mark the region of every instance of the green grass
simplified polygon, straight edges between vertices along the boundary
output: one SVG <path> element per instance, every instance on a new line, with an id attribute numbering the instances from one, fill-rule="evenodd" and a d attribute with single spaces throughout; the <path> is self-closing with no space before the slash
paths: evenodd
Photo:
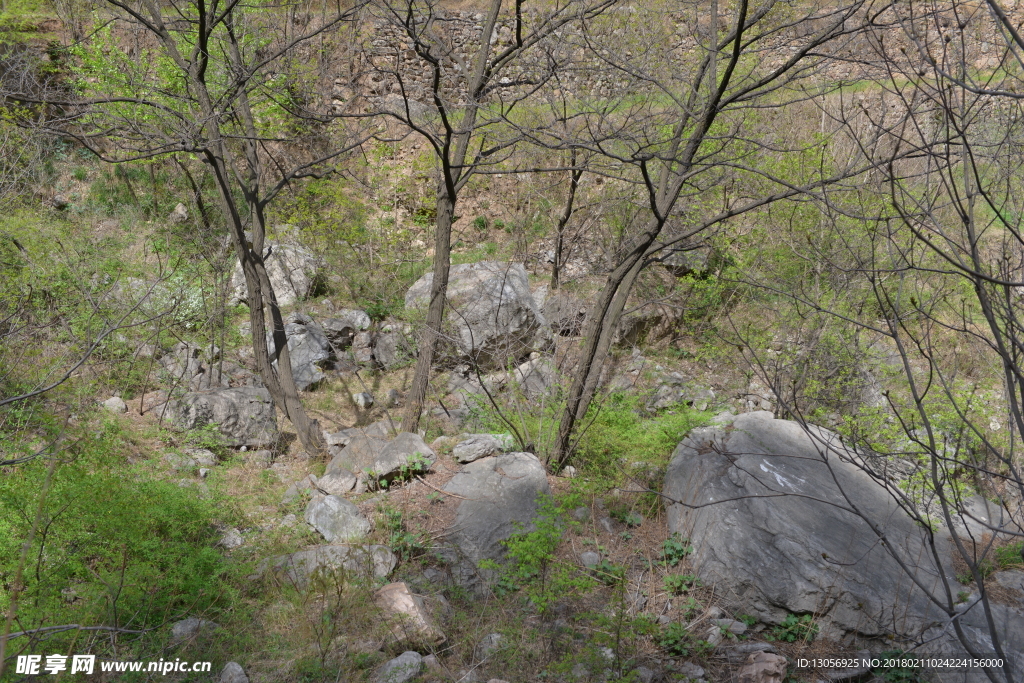
<path id="1" fill-rule="evenodd" d="M 712 414 L 681 407 L 675 411 L 653 415 L 645 414 L 640 396 L 614 393 L 592 407 L 584 424 L 577 448 L 576 462 L 591 473 L 616 478 L 626 466 L 638 463 L 660 466 L 666 465 L 679 441 L 692 429 L 707 424 Z"/>
<path id="2" fill-rule="evenodd" d="M 150 464 L 127 465 L 124 457 L 136 447 L 116 420 L 106 419 L 68 432 L 56 465 L 24 571 L 25 587 L 18 604 L 18 631 L 62 624 L 103 625 L 145 631 L 194 614 L 215 620 L 220 611 L 231 608 L 238 596 L 229 564 L 215 544 L 219 534 L 213 524 L 233 515 L 231 505 L 214 495 L 200 496 L 196 489 L 153 477 Z M 0 480 L 0 576 L 15 577 L 21 545 L 29 536 L 47 479 L 50 460 L 41 458 L 15 468 Z M 87 639 L 73 630 L 46 640 L 47 651 L 64 652 Z M 0 609 L 8 610 L 11 593 L 1 593 Z M 119 639 L 153 643 L 155 632 L 138 641 L 138 636 Z M 98 654 L 110 639 L 94 644 Z M 29 635 L 15 644 L 20 647 L 33 638 Z"/>

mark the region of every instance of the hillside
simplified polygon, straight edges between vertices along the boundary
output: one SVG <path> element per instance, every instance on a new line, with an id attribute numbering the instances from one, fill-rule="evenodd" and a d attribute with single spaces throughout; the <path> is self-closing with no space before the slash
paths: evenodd
<path id="1" fill-rule="evenodd" d="M 9 2 L 0 7 L 0 472 L 0 680 L 440 683 L 1024 682 L 1024 529 L 1021 180 L 1020 9 L 987 3 L 620 3 L 613 0 L 425 5 L 411 2 Z"/>

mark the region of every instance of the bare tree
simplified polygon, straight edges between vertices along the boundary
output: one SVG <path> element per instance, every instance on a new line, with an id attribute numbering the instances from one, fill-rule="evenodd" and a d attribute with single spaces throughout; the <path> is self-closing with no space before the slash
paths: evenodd
<path id="1" fill-rule="evenodd" d="M 1024 236 L 1020 146 L 1024 136 L 1019 57 L 1022 44 L 1002 7 L 993 0 L 988 7 L 959 3 L 915 2 L 890 6 L 891 30 L 877 32 L 871 43 L 872 88 L 837 95 L 822 103 L 822 118 L 850 142 L 850 154 L 875 161 L 875 169 L 857 189 L 820 196 L 818 236 L 805 238 L 799 259 L 813 261 L 823 273 L 824 285 L 793 288 L 766 270 L 755 284 L 795 301 L 813 329 L 829 326 L 847 339 L 869 338 L 869 348 L 840 349 L 880 378 L 879 405 L 865 405 L 839 423 L 847 442 L 866 456 L 858 463 L 922 529 L 933 551 L 928 559 L 937 576 L 949 558 L 937 549 L 947 540 L 959 581 L 945 580 L 929 599 L 948 616 L 947 629 L 971 655 L 996 653 L 1007 665 L 983 670 L 989 681 L 1004 683 L 1020 679 L 1019 632 L 1013 631 L 1006 607 L 993 598 L 991 574 L 1024 550 L 1024 472 L 1020 455 L 1024 397 L 1022 291 L 1024 284 Z M 786 389 L 786 379 L 795 380 L 792 369 L 748 348 L 761 375 L 771 382 L 785 412 L 803 422 L 823 421 L 814 398 Z M 817 340 L 807 334 L 801 360 L 824 355 L 811 348 Z"/>
<path id="2" fill-rule="evenodd" d="M 554 459 L 560 467 L 571 456 L 575 427 L 585 416 L 596 391 L 624 309 L 642 268 L 657 260 L 659 251 L 688 241 L 722 221 L 780 200 L 814 191 L 859 171 L 852 167 L 783 175 L 773 163 L 782 155 L 805 155 L 809 146 L 782 139 L 771 125 L 772 116 L 783 116 L 787 106 L 823 89 L 827 70 L 871 9 L 867 2 L 850 2 L 837 9 L 816 9 L 793 16 L 790 6 L 771 1 L 755 7 L 742 0 L 733 6 L 726 22 L 717 4 L 687 3 L 677 16 L 644 19 L 642 6 L 602 23 L 594 21 L 580 39 L 602 84 L 575 104 L 573 118 L 584 120 L 573 128 L 587 130 L 587 137 L 561 141 L 600 154 L 606 162 L 590 170 L 639 186 L 646 199 L 639 228 L 623 241 L 595 304 L 589 307 L 583 346 L 562 417 Z"/>
<path id="3" fill-rule="evenodd" d="M 79 63 L 74 67 L 81 97 L 70 97 L 58 91 L 5 93 L 8 100 L 52 109 L 45 127 L 76 138 L 112 164 L 179 154 L 200 159 L 213 179 L 221 209 L 245 277 L 255 359 L 263 381 L 274 400 L 293 423 L 307 454 L 320 454 L 325 448 L 318 423 L 306 415 L 293 379 L 282 315 L 265 264 L 268 257 L 266 214 L 268 206 L 294 181 L 331 174 L 339 157 L 357 143 L 339 123 L 331 124 L 330 98 L 315 87 L 330 77 L 331 65 L 321 61 L 342 53 L 336 42 L 339 30 L 354 15 L 355 7 L 331 9 L 326 4 L 299 28 L 287 2 L 263 8 L 218 0 L 178 0 L 168 3 L 145 0 L 139 3 L 108 0 L 109 17 L 79 49 Z M 266 340 L 268 314 L 274 349 L 269 350 Z"/>
<path id="4" fill-rule="evenodd" d="M 578 0 L 531 11 L 524 0 L 509 3 L 491 0 L 485 13 L 460 34 L 460 22 L 435 3 L 383 0 L 370 5 L 370 13 L 386 33 L 395 36 L 388 53 L 372 59 L 362 80 L 374 88 L 368 109 L 376 115 L 386 114 L 426 140 L 437 159 L 438 177 L 431 292 L 416 365 L 401 429 L 409 432 L 417 429 L 442 328 L 450 263 L 452 226 L 460 193 L 474 175 L 515 170 L 514 162 L 504 169 L 498 165 L 508 162 L 522 139 L 513 121 L 572 59 L 556 36 L 564 29 L 598 16 L 614 4 L 616 0 Z"/>

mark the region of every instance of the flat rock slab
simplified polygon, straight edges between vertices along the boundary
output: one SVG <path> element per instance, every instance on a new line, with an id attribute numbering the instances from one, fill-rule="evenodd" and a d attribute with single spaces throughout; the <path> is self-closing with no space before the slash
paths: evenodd
<path id="1" fill-rule="evenodd" d="M 767 412 L 741 414 L 730 428 L 702 428 L 693 431 L 676 449 L 666 477 L 665 495 L 678 502 L 668 508 L 669 529 L 691 540 L 693 567 L 706 584 L 712 584 L 739 613 L 752 614 L 767 622 L 780 623 L 789 613 L 814 615 L 824 634 L 839 635 L 847 631 L 873 637 L 895 632 L 910 638 L 941 617 L 907 574 L 903 571 L 869 525 L 849 509 L 851 500 L 866 513 L 923 584 L 941 594 L 939 573 L 930 564 L 921 529 L 893 503 L 888 493 L 848 460 L 857 456 L 844 449 L 835 434 L 817 429 L 812 437 L 797 423 L 776 419 Z M 952 585 L 958 585 L 947 568 Z"/>
<path id="2" fill-rule="evenodd" d="M 227 446 L 263 447 L 275 444 L 279 438 L 273 402 L 267 389 L 252 387 L 240 387 L 190 393 L 177 400 L 168 403 L 167 417 L 176 429 L 187 430 L 199 429 L 208 425 L 214 425 Z"/>
<path id="3" fill-rule="evenodd" d="M 330 543 L 357 540 L 368 534 L 372 527 L 371 523 L 361 515 L 355 504 L 341 497 L 330 495 L 331 496 L 315 497 L 308 505 L 305 512 L 305 520 L 319 532 Z"/>
<path id="4" fill-rule="evenodd" d="M 333 457 L 327 468 L 327 474 L 344 473 L 348 472 L 357 476 L 364 476 L 375 481 L 390 480 L 405 469 L 409 471 L 424 471 L 436 462 L 437 455 L 423 440 L 419 435 L 406 432 L 402 432 L 389 441 L 361 433 L 356 433 L 350 437 L 346 446 Z"/>
<path id="5" fill-rule="evenodd" d="M 384 579 L 393 571 L 397 564 L 397 558 L 389 547 L 379 545 L 324 545 L 286 555 L 275 557 L 266 564 L 263 571 L 269 571 L 288 583 L 301 590 L 305 589 L 311 580 L 319 573 L 343 572 L 351 575 Z"/>
<path id="6" fill-rule="evenodd" d="M 453 448 L 452 455 L 459 463 L 469 463 L 484 457 L 496 455 L 507 450 L 509 445 L 505 439 L 499 438 L 506 435 L 482 434 L 471 434 L 466 437 Z"/>
<path id="7" fill-rule="evenodd" d="M 527 453 L 508 453 L 481 459 L 468 464 L 446 484 L 443 490 L 465 498 L 459 504 L 454 524 L 448 536 L 458 547 L 464 556 L 475 563 L 483 559 L 498 559 L 504 557 L 505 550 L 501 542 L 513 534 L 529 527 L 536 517 L 540 496 L 550 494 L 545 469 L 535 455 Z"/>

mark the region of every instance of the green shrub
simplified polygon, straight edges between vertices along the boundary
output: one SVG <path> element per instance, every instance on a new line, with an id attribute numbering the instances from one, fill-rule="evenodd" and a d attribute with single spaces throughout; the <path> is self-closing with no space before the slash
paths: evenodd
<path id="1" fill-rule="evenodd" d="M 770 633 L 771 638 L 784 642 L 792 643 L 798 641 L 809 642 L 813 641 L 819 630 L 818 626 L 813 620 L 813 616 L 809 614 L 798 616 L 790 613 L 780 625 L 776 626 Z"/>
<path id="2" fill-rule="evenodd" d="M 606 585 L 610 586 L 614 586 L 620 583 L 625 577 L 625 568 L 615 564 L 606 559 L 602 559 L 593 569 L 596 578 Z"/>
<path id="3" fill-rule="evenodd" d="M 655 643 L 662 649 L 672 656 L 685 657 L 693 655 L 702 656 L 711 650 L 712 646 L 707 642 L 697 638 L 687 630 L 683 624 L 673 623 L 664 627 L 662 631 L 655 636 Z"/>
<path id="4" fill-rule="evenodd" d="M 592 475 L 602 475 L 611 480 L 621 479 L 623 464 L 621 455 L 628 452 L 630 463 L 644 463 L 658 466 L 667 464 L 672 452 L 681 439 L 694 428 L 707 423 L 710 414 L 683 408 L 673 414 L 645 415 L 640 397 L 613 392 L 602 401 L 595 401 L 588 412 L 577 449 L 577 462 Z M 660 489 L 660 482 L 649 482 L 651 488 Z"/>
<path id="5" fill-rule="evenodd" d="M 670 538 L 665 540 L 662 545 L 661 558 L 659 563 L 664 566 L 674 566 L 678 565 L 680 561 L 693 552 L 693 547 L 689 543 L 688 539 L 682 538 L 678 533 L 674 533 Z"/>
<path id="6" fill-rule="evenodd" d="M 133 446 L 114 420 L 96 430 L 84 427 L 71 437 L 55 468 L 25 572 L 25 587 L 18 604 L 18 622 L 22 630 L 67 623 L 113 626 L 141 630 L 194 614 L 212 615 L 234 602 L 234 592 L 227 581 L 228 565 L 215 543 L 219 535 L 214 525 L 224 501 L 196 496 L 196 491 L 173 482 L 154 480 L 145 466 L 130 467 L 123 457 Z M 22 544 L 29 536 L 50 462 L 39 459 L 19 466 L 0 479 L 0 576 L 14 578 Z M 77 635 L 72 631 L 48 640 L 46 647 L 58 651 Z M 0 594 L 0 610 L 8 609 L 9 593 Z"/>
<path id="7" fill-rule="evenodd" d="M 673 595 L 681 595 L 686 593 L 694 588 L 700 587 L 702 583 L 700 579 L 694 575 L 690 574 L 683 574 L 679 575 L 669 575 L 664 577 L 664 586 L 666 591 Z"/>
<path id="8" fill-rule="evenodd" d="M 516 533 L 501 543 L 507 548 L 509 561 L 507 567 L 499 568 L 494 562 L 482 562 L 480 568 L 502 571 L 503 591 L 522 589 L 531 603 L 543 612 L 555 601 L 575 593 L 588 590 L 594 586 L 594 579 L 574 565 L 560 562 L 556 557 L 556 551 L 568 526 L 579 524 L 567 514 L 579 504 L 579 498 L 569 495 L 559 503 L 552 496 L 544 496 L 541 500 L 533 531 Z"/>

